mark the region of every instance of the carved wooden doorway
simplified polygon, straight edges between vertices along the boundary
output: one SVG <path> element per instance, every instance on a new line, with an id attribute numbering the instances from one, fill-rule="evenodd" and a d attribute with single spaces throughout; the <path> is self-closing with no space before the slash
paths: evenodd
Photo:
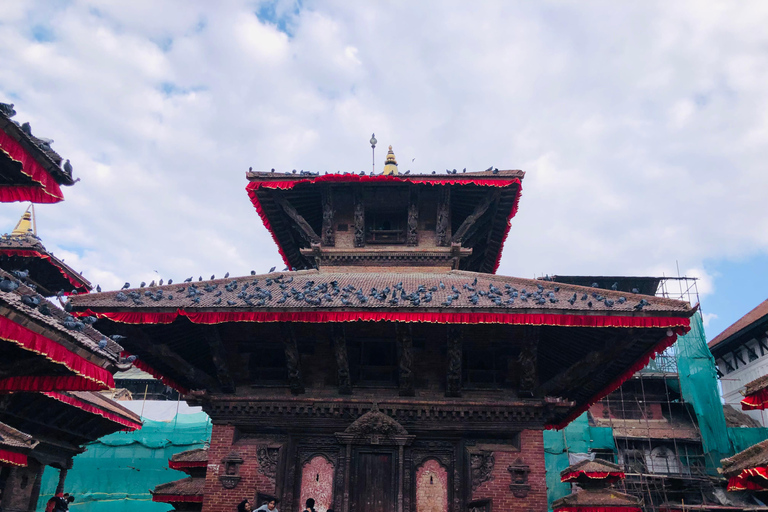
<path id="1" fill-rule="evenodd" d="M 352 495 L 351 512 L 390 512 L 397 509 L 397 500 L 396 452 L 390 451 L 362 449 L 356 449 Z"/>

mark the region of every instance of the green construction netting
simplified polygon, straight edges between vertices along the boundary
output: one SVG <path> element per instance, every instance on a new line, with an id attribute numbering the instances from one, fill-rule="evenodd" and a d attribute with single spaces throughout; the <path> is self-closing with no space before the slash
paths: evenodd
<path id="1" fill-rule="evenodd" d="M 734 453 L 738 453 L 755 444 L 764 441 L 768 438 L 768 428 L 758 427 L 760 428 L 747 428 L 741 427 L 737 428 L 727 427 L 727 433 L 732 446 Z"/>
<path id="2" fill-rule="evenodd" d="M 723 408 L 718 389 L 717 376 L 714 358 L 708 348 L 701 314 L 697 311 L 691 319 L 691 331 L 676 341 L 676 355 L 677 367 L 683 400 L 692 407 L 695 413 L 702 438 L 703 449 L 706 455 L 707 471 L 715 476 L 721 459 L 733 453 L 729 440 Z"/>
<path id="3" fill-rule="evenodd" d="M 86 451 L 73 459 L 73 468 L 67 473 L 65 491 L 77 497 L 70 507 L 73 512 L 164 512 L 172 509 L 171 505 L 151 502 L 149 490 L 160 484 L 186 477 L 185 473 L 169 469 L 168 461 L 174 453 L 201 447 L 210 441 L 211 421 L 205 413 L 179 414 L 171 421 L 155 421 L 145 419 L 142 429 L 132 432 L 120 432 L 106 436 L 86 446 Z M 38 511 L 43 511 L 47 500 L 54 494 L 60 471 L 46 466 L 42 481 Z"/>
<path id="4" fill-rule="evenodd" d="M 615 446 L 612 429 L 607 427 L 593 427 L 589 425 L 587 413 L 584 413 L 562 430 L 546 430 L 543 437 L 545 456 L 546 478 L 548 493 L 548 504 L 550 508 L 553 501 L 571 493 L 571 484 L 560 482 L 560 472 L 569 466 L 569 453 L 588 453 L 593 450 L 611 450 L 615 452 Z"/>

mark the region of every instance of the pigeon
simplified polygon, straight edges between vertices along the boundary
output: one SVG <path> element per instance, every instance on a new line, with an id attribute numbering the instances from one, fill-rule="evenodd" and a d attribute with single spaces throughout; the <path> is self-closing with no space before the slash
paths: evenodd
<path id="1" fill-rule="evenodd" d="M 613 291 L 617 291 L 618 289 L 618 282 L 614 282 L 611 286 L 611 288 Z"/>
<path id="2" fill-rule="evenodd" d="M 255 276 L 256 274 L 255 270 L 251 270 L 250 273 L 251 276 Z"/>
<path id="3" fill-rule="evenodd" d="M 108 342 L 107 338 L 102 338 L 98 343 L 98 348 L 103 350 L 104 349 L 105 349 L 108 343 Z"/>
<path id="4" fill-rule="evenodd" d="M 229 276 L 230 275 L 229 272 L 226 272 L 224 276 L 224 279 L 227 279 Z"/>
<path id="5" fill-rule="evenodd" d="M 16 270 L 12 271 L 13 276 L 14 274 L 17 278 L 21 279 L 25 279 L 29 277 L 29 271 L 27 270 Z"/>
<path id="6" fill-rule="evenodd" d="M 21 125 L 21 130 L 26 134 L 29 136 L 32 136 L 31 126 L 29 122 L 26 122 Z"/>
<path id="7" fill-rule="evenodd" d="M 215 275 L 211 275 L 211 276 L 210 280 L 214 280 L 215 279 Z"/>
<path id="8" fill-rule="evenodd" d="M 101 293 L 102 289 L 101 289 L 100 285 L 97 284 L 96 289 L 97 293 Z"/>
<path id="9" fill-rule="evenodd" d="M 493 170 L 493 166 L 492 166 L 488 168 L 484 171 L 487 172 L 488 172 Z"/>
<path id="10" fill-rule="evenodd" d="M 146 285 L 146 283 L 142 281 L 140 284 L 140 288 L 144 288 Z"/>
<path id="11" fill-rule="evenodd" d="M 132 363 L 136 361 L 138 356 L 132 355 L 127 358 L 127 361 Z"/>
<path id="12" fill-rule="evenodd" d="M 271 267 L 268 273 L 273 273 L 275 271 L 276 267 L 272 266 L 274 267 Z"/>
<path id="13" fill-rule="evenodd" d="M 631 292 L 634 294 L 638 294 L 639 293 L 639 289 L 637 288 L 632 288 Z"/>
<path id="14" fill-rule="evenodd" d="M 118 342 L 123 339 L 126 339 L 126 337 L 122 335 L 115 334 L 110 336 L 110 338 L 116 342 Z"/>
<path id="15" fill-rule="evenodd" d="M 6 117 L 10 118 L 17 114 L 14 108 L 14 104 L 12 104 L 0 103 L 0 112 L 2 112 Z"/>
<path id="16" fill-rule="evenodd" d="M 200 283 L 203 279 L 202 278 L 202 276 L 199 276 L 198 280 Z"/>
<path id="17" fill-rule="evenodd" d="M 498 174 L 499 171 L 498 168 L 494 168 L 492 172 L 494 173 L 492 174 Z"/>
<path id="18" fill-rule="evenodd" d="M 160 279 L 158 283 L 159 286 L 162 286 L 163 284 L 163 279 Z"/>
<path id="19" fill-rule="evenodd" d="M 63 167 L 64 171 L 71 176 L 73 171 L 73 167 L 71 164 L 69 159 L 67 159 L 64 164 Z"/>
<path id="20" fill-rule="evenodd" d="M 167 284 L 170 285 L 174 282 L 173 281 L 172 279 L 169 279 Z"/>
<path id="21" fill-rule="evenodd" d="M 193 279 L 193 277 L 190 277 L 186 279 L 185 278 L 184 283 L 190 283 Z"/>
<path id="22" fill-rule="evenodd" d="M 149 285 L 150 287 L 154 287 L 156 283 L 155 283 L 154 279 Z"/>

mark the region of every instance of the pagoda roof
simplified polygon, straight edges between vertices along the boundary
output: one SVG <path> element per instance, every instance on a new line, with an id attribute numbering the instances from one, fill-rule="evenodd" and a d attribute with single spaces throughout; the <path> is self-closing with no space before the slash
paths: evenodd
<path id="1" fill-rule="evenodd" d="M 728 352 L 729 342 L 736 341 L 741 337 L 746 334 L 752 335 L 753 330 L 757 327 L 761 327 L 760 333 L 765 334 L 765 326 L 768 322 L 768 299 L 766 299 L 715 337 L 708 343 L 710 349 L 717 358 L 720 353 Z"/>
<path id="2" fill-rule="evenodd" d="M 89 325 L 75 322 L 71 316 L 4 271 L 0 270 L 0 282 L 19 284 L 13 291 L 0 291 L 0 323 L 3 332 L 2 341 L 4 356 L 0 369 L 0 389 L 7 391 L 46 391 L 66 389 L 73 390 L 100 390 L 114 387 L 112 375 L 106 368 L 117 363 L 122 347 Z M 98 343 L 106 338 L 106 346 L 100 347 Z"/>
<path id="3" fill-rule="evenodd" d="M 516 213 L 522 188 L 521 183 L 525 173 L 519 170 L 497 170 L 451 174 L 402 174 L 392 175 L 343 173 L 320 174 L 302 171 L 298 173 L 248 172 L 246 176 L 250 182 L 246 188 L 250 198 L 265 226 L 271 234 L 287 267 L 294 269 L 309 268 L 313 266 L 312 260 L 302 254 L 301 249 L 310 248 L 304 240 L 295 240 L 289 229 L 291 222 L 276 203 L 269 191 L 280 190 L 287 201 L 298 204 L 297 210 L 317 232 L 322 222 L 321 199 L 322 186 L 365 185 L 417 185 L 450 186 L 452 190 L 451 206 L 452 216 L 462 219 L 470 215 L 490 187 L 500 190 L 498 205 L 490 218 L 488 236 L 479 237 L 472 249 L 479 256 L 475 263 L 460 262 L 462 269 L 493 273 L 498 269 L 504 243 L 511 225 L 511 220 Z"/>
<path id="4" fill-rule="evenodd" d="M 649 322 L 660 328 L 688 325 L 687 319 L 695 310 L 686 302 L 558 283 L 457 270 L 442 272 L 381 272 L 339 273 L 305 270 L 238 277 L 72 296 L 70 300 L 75 309 L 126 323 L 168 323 L 180 316 L 185 316 L 195 323 L 217 323 L 235 321 L 340 321 L 371 320 L 430 321 L 438 323 L 465 323 L 461 314 L 473 315 L 479 323 L 537 323 L 542 325 L 635 326 Z M 518 314 L 543 316 L 538 322 L 513 316 Z M 318 315 L 319 312 L 350 313 L 346 315 Z"/>
<path id="5" fill-rule="evenodd" d="M 619 492 L 608 487 L 607 489 L 596 489 L 584 490 L 568 495 L 556 500 L 552 504 L 552 509 L 556 511 L 564 508 L 571 509 L 571 507 L 577 508 L 615 508 L 625 510 L 634 510 L 640 512 L 642 503 L 641 499 L 631 495 Z"/>
<path id="6" fill-rule="evenodd" d="M 11 106 L 3 104 L 0 110 L 0 202 L 29 201 L 37 203 L 54 203 L 64 200 L 60 185 L 72 186 L 75 182 L 70 172 L 62 167 L 62 157 L 50 147 L 51 141 L 27 133 L 17 122 L 11 119 L 15 113 Z"/>
<path id="7" fill-rule="evenodd" d="M 41 294 L 49 297 L 55 295 L 62 289 L 68 296 L 73 289 L 80 293 L 86 293 L 92 289 L 91 283 L 81 275 L 47 250 L 39 237 L 31 233 L 21 235 L 5 235 L 0 238 L 0 268 L 19 270 L 29 270 L 29 278 L 38 288 Z"/>
<path id="8" fill-rule="evenodd" d="M 170 503 L 203 502 L 205 483 L 205 478 L 190 477 L 158 485 L 151 491 L 152 495 L 152 501 L 157 502 Z"/>
<path id="9" fill-rule="evenodd" d="M 768 467 L 768 439 L 759 443 L 755 444 L 744 450 L 728 458 L 722 459 L 721 462 L 724 476 L 729 477 L 734 477 L 739 475 L 742 471 L 760 467 Z"/>

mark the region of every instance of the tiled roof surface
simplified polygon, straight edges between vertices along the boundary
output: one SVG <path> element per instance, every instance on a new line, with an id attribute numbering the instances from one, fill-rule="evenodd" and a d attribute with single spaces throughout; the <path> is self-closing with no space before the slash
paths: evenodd
<path id="1" fill-rule="evenodd" d="M 727 328 L 708 343 L 709 348 L 712 349 L 722 342 L 744 329 L 768 315 L 768 298 L 756 307 Z"/>
<path id="2" fill-rule="evenodd" d="M 401 170 L 398 175 L 394 175 L 394 178 L 401 178 L 406 179 L 415 177 L 420 179 L 427 178 L 437 181 L 466 179 L 471 180 L 478 177 L 499 178 L 523 178 L 526 174 L 521 170 L 516 170 L 476 171 L 462 172 L 462 170 L 457 170 L 456 174 L 449 174 L 444 171 L 432 173 L 431 171 L 427 172 L 421 172 L 415 171 L 405 175 L 406 170 Z M 250 171 L 246 175 L 249 180 L 261 180 L 265 179 L 288 180 L 301 180 L 325 175 L 334 174 L 351 176 L 356 175 L 362 175 L 359 173 L 339 173 L 295 171 L 281 171 L 277 172 L 265 171 Z M 372 175 L 367 170 L 364 175 Z M 379 172 L 373 175 L 380 175 Z"/>
<path id="3" fill-rule="evenodd" d="M 768 375 L 764 375 L 746 384 L 745 391 L 745 395 L 750 395 L 768 387 Z"/>
<path id="4" fill-rule="evenodd" d="M 39 443 L 33 437 L 14 428 L 4 423 L 0 422 L 0 446 L 4 446 L 17 449 L 32 449 Z"/>
<path id="5" fill-rule="evenodd" d="M 40 238 L 30 233 L 25 235 L 17 235 L 13 236 L 6 234 L 0 237 L 0 249 L 10 248 L 19 249 L 26 249 L 47 252 L 44 247 Z"/>
<path id="6" fill-rule="evenodd" d="M 65 326 L 70 315 L 49 301 L 41 297 L 33 290 L 21 283 L 14 291 L 8 292 L 0 291 L 0 303 L 20 312 L 37 323 L 56 330 L 64 334 L 79 345 L 112 361 L 117 361 L 119 354 L 122 350 L 121 346 L 89 325 L 77 325 L 73 330 Z M 23 296 L 36 297 L 40 302 L 38 306 L 26 305 L 22 299 Z M 11 280 L 18 283 L 17 278 L 0 269 L 0 281 Z M 98 343 L 105 338 L 109 341 L 104 349 L 99 348 Z"/>
<path id="7" fill-rule="evenodd" d="M 40 238 L 30 233 L 22 236 L 14 236 L 6 235 L 0 236 L 0 255 L 8 254 L 9 251 L 19 250 L 30 251 L 36 251 L 46 256 L 50 257 L 50 264 L 55 266 L 62 270 L 78 283 L 84 287 L 79 290 L 89 289 L 92 287 L 90 282 L 60 259 L 55 256 L 46 249 Z M 65 291 L 69 291 L 73 285 L 68 285 Z M 54 289 L 53 292 L 59 291 Z"/>
<path id="8" fill-rule="evenodd" d="M 742 470 L 764 466 L 768 466 L 768 440 L 766 440 L 751 446 L 729 458 L 721 459 L 723 472 L 726 477 L 730 477 L 738 475 Z"/>
<path id="9" fill-rule="evenodd" d="M 136 423 L 141 423 L 141 419 L 140 416 L 100 393 L 87 391 L 71 391 L 66 393 L 83 401 L 109 412 L 116 414 Z"/>
<path id="10" fill-rule="evenodd" d="M 443 273 L 337 273 L 309 270 L 184 283 L 83 295 L 70 297 L 76 308 L 90 308 L 96 311 L 161 309 L 212 310 L 345 310 L 433 310 L 466 311 L 486 310 L 494 312 L 595 313 L 606 315 L 633 315 L 641 312 L 655 315 L 690 316 L 692 309 L 686 302 L 543 281 L 461 271 L 451 271 Z"/>
<path id="11" fill-rule="evenodd" d="M 569 495 L 554 501 L 551 508 L 556 509 L 564 507 L 637 507 L 642 503 L 639 498 L 610 489 L 598 489 L 594 490 L 583 490 Z"/>
<path id="12" fill-rule="evenodd" d="M 153 494 L 158 495 L 185 496 L 203 496 L 205 484 L 205 478 L 188 477 L 183 479 L 161 484 L 155 487 Z"/>
<path id="13" fill-rule="evenodd" d="M 572 465 L 561 471 L 561 477 L 572 472 L 581 471 L 589 473 L 619 472 L 621 469 L 618 465 L 601 459 L 589 460 L 587 459 Z"/>
<path id="14" fill-rule="evenodd" d="M 177 453 L 171 456 L 171 460 L 175 462 L 204 462 L 208 460 L 208 452 L 207 448 L 201 448 L 197 449 L 189 450 Z"/>

